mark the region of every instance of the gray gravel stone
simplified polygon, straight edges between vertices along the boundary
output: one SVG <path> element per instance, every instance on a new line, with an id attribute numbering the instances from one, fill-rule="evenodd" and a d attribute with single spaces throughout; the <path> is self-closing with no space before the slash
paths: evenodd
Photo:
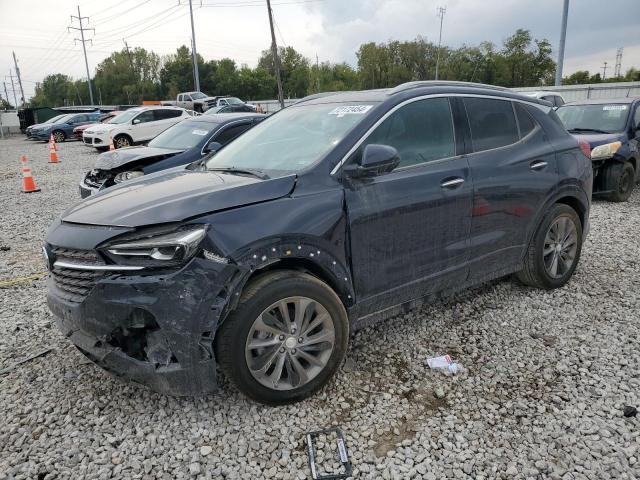
<path id="1" fill-rule="evenodd" d="M 87 361 L 58 331 L 46 304 L 44 279 L 31 280 L 0 291 L 0 370 L 47 346 L 53 351 L 0 376 L 0 479 L 141 478 L 171 479 L 208 478 L 308 478 L 304 433 L 333 425 L 343 428 L 358 479 L 467 478 L 640 479 L 640 417 L 623 417 L 624 406 L 640 404 L 640 349 L 640 293 L 640 190 L 625 204 L 594 202 L 590 234 L 574 279 L 564 289 L 542 292 L 523 287 L 509 279 L 497 281 L 356 333 L 350 341 L 349 363 L 323 391 L 298 405 L 269 408 L 250 402 L 224 381 L 219 394 L 194 399 L 166 397 L 115 379 Z M 78 200 L 77 183 L 82 173 L 91 167 L 97 155 L 79 143 L 65 142 L 59 146 L 60 165 L 48 164 L 47 145 L 14 138 L 0 142 L 0 201 L 2 205 L 0 247 L 0 281 L 28 276 L 44 271 L 39 251 L 48 225 L 63 211 Z M 425 368 L 424 360 L 435 354 L 449 354 L 468 370 L 465 375 L 448 377 Z M 19 156 L 27 154 L 41 193 L 21 194 Z M 445 398 L 433 398 L 437 387 L 447 392 Z"/>

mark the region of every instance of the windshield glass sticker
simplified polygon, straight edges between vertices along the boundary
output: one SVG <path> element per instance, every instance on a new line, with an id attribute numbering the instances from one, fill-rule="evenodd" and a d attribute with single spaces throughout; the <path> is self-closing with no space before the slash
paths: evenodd
<path id="1" fill-rule="evenodd" d="M 337 115 L 339 118 L 345 116 L 343 115 L 352 114 L 363 115 L 372 108 L 372 105 L 354 105 L 350 106 L 345 106 L 337 107 L 333 110 L 328 113 L 331 115 Z"/>
<path id="2" fill-rule="evenodd" d="M 208 132 L 204 130 L 194 130 L 193 129 L 192 134 L 202 136 L 206 135 Z"/>
<path id="3" fill-rule="evenodd" d="M 628 106 L 624 105 L 605 105 L 604 107 L 603 105 L 603 110 L 607 111 L 612 110 L 626 110 Z"/>

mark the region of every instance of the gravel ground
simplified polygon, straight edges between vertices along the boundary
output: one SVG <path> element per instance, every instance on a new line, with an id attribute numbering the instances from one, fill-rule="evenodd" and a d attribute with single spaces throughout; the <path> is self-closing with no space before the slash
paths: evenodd
<path id="1" fill-rule="evenodd" d="M 0 290 L 0 370 L 47 347 L 53 350 L 0 376 L 0 479 L 115 478 L 175 479 L 190 478 L 310 478 L 304 444 L 305 432 L 337 425 L 343 429 L 354 466 L 354 478 L 471 478 L 640 479 L 640 417 L 624 418 L 624 405 L 640 406 L 640 296 L 638 292 L 640 247 L 640 190 L 625 205 L 596 201 L 592 213 L 592 230 L 575 277 L 567 287 L 553 292 L 534 291 L 506 279 L 465 293 L 448 302 L 427 307 L 358 333 L 352 338 L 348 359 L 335 381 L 315 397 L 293 406 L 271 408 L 251 403 L 225 382 L 219 394 L 197 399 L 176 399 L 121 383 L 88 362 L 60 335 L 45 304 L 45 280 L 31 280 Z M 78 199 L 77 181 L 97 155 L 79 143 L 60 144 L 61 164 L 49 165 L 46 145 L 16 137 L 0 142 L 0 201 L 3 206 L 0 248 L 0 282 L 43 272 L 39 248 L 49 222 Z M 448 353 L 466 367 L 466 374 L 450 377 L 428 370 L 423 363 L 428 356 Z M 20 193 L 19 155 L 28 154 L 41 193 Z"/>

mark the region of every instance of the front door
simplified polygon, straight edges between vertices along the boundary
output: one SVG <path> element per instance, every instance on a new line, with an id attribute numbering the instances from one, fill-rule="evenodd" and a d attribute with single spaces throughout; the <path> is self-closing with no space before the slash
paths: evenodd
<path id="1" fill-rule="evenodd" d="M 349 160 L 354 162 L 367 144 L 380 144 L 393 146 L 400 153 L 400 165 L 392 172 L 368 179 L 353 179 L 345 181 L 345 192 L 349 223 L 353 279 L 360 316 L 412 300 L 464 281 L 468 272 L 468 239 L 470 228 L 473 186 L 467 160 L 458 154 L 462 150 L 456 144 L 452 111 L 449 99 L 444 97 L 418 100 L 401 107 L 381 122 Z"/>

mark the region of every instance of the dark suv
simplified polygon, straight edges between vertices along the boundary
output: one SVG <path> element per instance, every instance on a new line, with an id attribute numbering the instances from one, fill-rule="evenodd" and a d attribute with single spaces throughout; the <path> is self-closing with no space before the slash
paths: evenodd
<path id="1" fill-rule="evenodd" d="M 546 103 L 494 87 L 446 82 L 415 82 L 384 90 L 312 95 L 271 116 L 216 153 L 201 168 L 149 175 L 106 190 L 69 209 L 50 227 L 44 249 L 51 272 L 47 301 L 65 335 L 90 359 L 116 375 L 176 395 L 206 393 L 216 388 L 216 364 L 249 397 L 271 405 L 301 400 L 324 385 L 342 363 L 351 331 L 463 288 L 513 273 L 528 285 L 546 289 L 562 287 L 574 273 L 588 226 L 592 180 L 591 163 Z"/>
<path id="2" fill-rule="evenodd" d="M 609 200 L 616 202 L 625 202 L 630 196 L 636 183 L 640 178 L 640 98 L 625 98 L 589 99 L 566 104 L 557 109 L 557 114 L 569 132 L 582 142 L 586 142 L 589 148 L 594 170 L 594 193 L 605 196 Z"/>

